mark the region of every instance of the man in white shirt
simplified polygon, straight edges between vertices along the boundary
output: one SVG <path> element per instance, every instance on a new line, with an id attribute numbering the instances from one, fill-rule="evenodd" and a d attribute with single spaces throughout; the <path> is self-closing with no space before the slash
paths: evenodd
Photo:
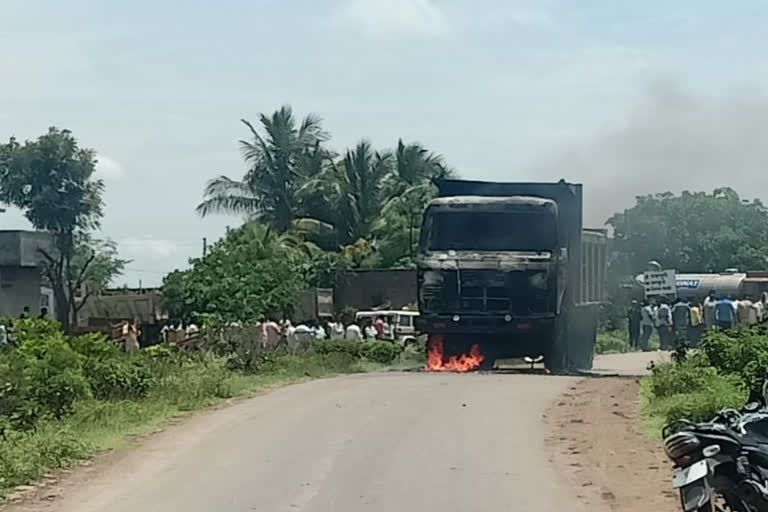
<path id="1" fill-rule="evenodd" d="M 295 337 L 297 346 L 302 347 L 308 347 L 312 342 L 314 338 L 314 334 L 311 328 L 307 324 L 307 322 L 300 322 L 294 329 L 294 337 Z"/>
<path id="2" fill-rule="evenodd" d="M 360 327 L 354 323 L 350 323 L 346 328 L 344 339 L 350 341 L 362 341 L 362 333 Z"/>
<path id="3" fill-rule="evenodd" d="M 656 324 L 655 320 L 656 316 L 652 305 L 645 301 L 641 311 L 641 333 L 639 343 L 639 348 L 644 351 L 648 351 L 649 349 L 650 338 Z"/>

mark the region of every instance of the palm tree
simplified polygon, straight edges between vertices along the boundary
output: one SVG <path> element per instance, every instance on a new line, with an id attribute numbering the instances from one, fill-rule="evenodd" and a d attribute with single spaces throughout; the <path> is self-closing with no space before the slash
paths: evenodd
<path id="1" fill-rule="evenodd" d="M 445 164 L 442 156 L 430 152 L 419 144 L 414 143 L 406 145 L 400 138 L 395 155 L 396 164 L 392 172 L 387 178 L 387 199 L 382 209 L 383 216 L 378 227 L 381 232 L 383 225 L 392 215 L 404 217 L 408 232 L 408 253 L 403 255 L 413 258 L 415 251 L 416 235 L 420 222 L 420 218 L 427 203 L 437 194 L 433 182 L 436 179 L 451 177 L 453 173 Z"/>
<path id="2" fill-rule="evenodd" d="M 303 204 L 315 204 L 320 206 L 312 210 L 313 214 L 312 218 L 299 220 L 293 225 L 304 231 L 317 232 L 333 228 L 338 245 L 346 245 L 363 238 L 370 238 L 374 224 L 380 215 L 385 199 L 385 180 L 393 170 L 393 155 L 389 152 L 376 152 L 369 141 L 363 140 L 352 150 L 347 150 L 343 158 L 326 168 L 302 187 Z"/>
<path id="3" fill-rule="evenodd" d="M 222 175 L 209 181 L 204 192 L 204 200 L 197 208 L 198 214 L 205 216 L 215 213 L 229 213 L 240 214 L 257 219 L 282 232 L 289 228 L 294 218 L 298 216 L 300 205 L 295 194 L 304 181 L 320 173 L 328 154 L 321 144 L 330 138 L 322 129 L 320 118 L 311 114 L 305 117 L 298 127 L 290 106 L 284 106 L 270 116 L 260 113 L 260 120 L 265 136 L 261 135 L 253 125 L 245 119 L 240 120 L 250 131 L 253 140 L 240 140 L 243 157 L 250 167 L 240 181 Z"/>

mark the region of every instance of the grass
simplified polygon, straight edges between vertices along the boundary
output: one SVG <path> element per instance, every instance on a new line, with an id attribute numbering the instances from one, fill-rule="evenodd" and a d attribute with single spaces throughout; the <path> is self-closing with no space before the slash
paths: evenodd
<path id="1" fill-rule="evenodd" d="M 298 382 L 307 379 L 373 371 L 383 368 L 381 364 L 340 354 L 319 355 L 310 352 L 305 354 L 276 356 L 259 373 L 241 373 L 228 370 L 223 360 L 212 358 L 186 365 L 158 378 L 145 398 L 137 400 L 108 401 L 90 400 L 77 402 L 73 413 L 57 421 L 47 420 L 39 422 L 34 430 L 24 432 L 8 431 L 4 440 L 0 439 L 0 499 L 18 486 L 37 480 L 51 470 L 67 466 L 101 451 L 116 448 L 133 436 L 152 432 L 172 419 L 191 411 L 202 409 L 220 402 L 225 399 L 244 395 L 277 386 Z M 405 352 L 395 366 L 413 364 L 418 354 Z"/>
<path id="2" fill-rule="evenodd" d="M 747 398 L 748 391 L 744 383 L 737 375 L 720 373 L 716 368 L 709 366 L 705 358 L 698 356 L 694 356 L 680 363 L 670 362 L 657 365 L 650 376 L 642 379 L 640 389 L 640 402 L 643 419 L 643 427 L 646 434 L 654 438 L 660 438 L 662 426 L 670 422 L 681 419 L 686 419 L 696 422 L 708 421 L 719 411 L 725 408 L 741 406 Z"/>

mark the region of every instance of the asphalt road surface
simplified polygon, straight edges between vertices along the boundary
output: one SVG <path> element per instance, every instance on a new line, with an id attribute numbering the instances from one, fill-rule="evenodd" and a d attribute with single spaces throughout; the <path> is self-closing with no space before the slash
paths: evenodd
<path id="1" fill-rule="evenodd" d="M 573 378 L 523 374 L 431 374 L 410 372 L 358 375 L 317 381 L 286 387 L 217 411 L 200 414 L 151 438 L 133 450 L 125 450 L 64 482 L 58 498 L 25 504 L 19 510 L 41 510 L 61 512 L 206 512 L 263 511 L 267 512 L 452 511 L 583 511 L 575 492 L 549 463 L 542 415 L 549 405 L 574 382 Z M 647 357 L 628 355 L 620 359 L 623 368 L 644 369 Z"/>

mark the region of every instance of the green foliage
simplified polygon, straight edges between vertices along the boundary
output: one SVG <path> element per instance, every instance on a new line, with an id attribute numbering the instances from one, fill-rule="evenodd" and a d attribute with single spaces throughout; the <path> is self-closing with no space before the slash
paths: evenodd
<path id="1" fill-rule="evenodd" d="M 232 213 L 248 215 L 277 229 L 282 232 L 289 228 L 295 218 L 299 217 L 300 201 L 297 194 L 304 180 L 310 179 L 319 172 L 328 156 L 320 144 L 329 138 L 323 130 L 321 119 L 311 113 L 298 124 L 290 106 L 284 106 L 270 116 L 261 114 L 259 119 L 265 135 L 260 134 L 251 123 L 243 119 L 242 123 L 249 129 L 252 140 L 240 142 L 248 170 L 240 181 L 223 176 L 211 180 L 206 187 L 204 200 L 196 210 L 203 216 L 215 213 Z"/>
<path id="2" fill-rule="evenodd" d="M 710 421 L 721 409 L 732 407 L 736 404 L 743 404 L 747 398 L 747 394 L 741 386 L 736 385 L 733 381 L 720 376 L 699 391 L 689 394 L 678 394 L 662 400 L 656 404 L 656 410 L 669 422 L 680 419 L 686 419 L 697 422 Z"/>
<path id="3" fill-rule="evenodd" d="M 307 283 L 312 286 L 327 288 L 333 287 L 339 284 L 343 278 L 344 274 L 350 269 L 350 261 L 343 254 L 331 252 L 319 251 L 310 257 L 312 258 L 303 264 Z"/>
<path id="4" fill-rule="evenodd" d="M 25 367 L 23 371 L 31 389 L 31 399 L 39 406 L 42 413 L 59 418 L 71 412 L 73 406 L 76 401 L 90 396 L 90 388 L 82 370 L 83 358 L 70 347 L 61 333 L 47 338 L 25 340 L 19 347 L 19 352 L 25 359 Z"/>
<path id="5" fill-rule="evenodd" d="M 90 447 L 80 439 L 80 433 L 67 426 L 62 427 L 58 422 L 54 423 L 50 422 L 39 426 L 36 431 L 24 431 L 6 430 L 3 438 L 0 442 L 0 498 L 4 495 L 6 491 L 17 485 L 39 479 L 47 471 L 65 466 L 70 463 L 88 456 L 91 452 Z"/>
<path id="6" fill-rule="evenodd" d="M 366 342 L 359 342 L 340 339 L 332 339 L 330 340 L 318 340 L 312 343 L 313 350 L 317 353 L 323 355 L 335 353 L 346 354 L 355 358 L 361 357 L 364 344 Z"/>
<path id="7" fill-rule="evenodd" d="M 12 324 L 16 344 L 20 345 L 27 341 L 32 341 L 52 338 L 53 337 L 62 336 L 60 323 L 48 319 L 26 318 L 24 319 L 3 319 L 2 323 L 7 326 Z"/>
<path id="8" fill-rule="evenodd" d="M 596 340 L 595 349 L 595 354 L 625 353 L 635 350 L 629 345 L 628 334 L 626 330 L 612 330 L 614 331 L 598 332 Z"/>
<path id="9" fill-rule="evenodd" d="M 29 377 L 27 370 L 27 359 L 19 352 L 9 347 L 0 347 L 0 438 L 6 432 L 12 429 L 20 429 L 25 430 L 31 428 L 43 412 L 40 405 L 34 398 L 34 392 L 33 383 Z"/>
<path id="10" fill-rule="evenodd" d="M 191 259 L 192 269 L 172 272 L 165 278 L 163 288 L 165 305 L 172 317 L 196 320 L 208 315 L 223 323 L 237 321 L 252 322 L 263 316 L 280 317 L 292 313 L 299 292 L 307 286 L 302 276 L 306 259 L 301 249 L 295 246 L 295 241 L 253 221 L 239 228 L 229 231 L 226 237 L 215 243 L 206 257 Z"/>
<path id="11" fill-rule="evenodd" d="M 383 364 L 391 364 L 401 353 L 401 348 L 397 345 L 393 343 L 385 341 L 370 341 L 368 342 L 363 342 L 363 346 L 361 352 L 362 356 L 369 360 Z"/>
<path id="12" fill-rule="evenodd" d="M 702 350 L 712 365 L 722 373 L 738 375 L 750 390 L 757 391 L 761 390 L 763 382 L 768 376 L 768 335 L 760 328 L 726 331 L 709 331 L 702 340 Z"/>
<path id="13" fill-rule="evenodd" d="M 705 421 L 711 419 L 718 410 L 728 407 L 737 408 L 742 406 L 751 391 L 759 391 L 768 375 L 768 337 L 762 328 L 727 331 L 711 331 L 703 337 L 701 353 L 676 356 L 672 362 L 653 367 L 648 388 L 652 394 L 648 399 L 651 414 L 662 416 L 668 421 L 685 418 L 695 421 Z"/>
<path id="14" fill-rule="evenodd" d="M 717 369 L 708 365 L 706 360 L 693 358 L 682 363 L 666 363 L 655 366 L 652 370 L 651 389 L 655 397 L 663 398 L 678 394 L 687 394 L 694 393 L 706 388 L 710 382 L 720 377 Z"/>
<path id="15" fill-rule="evenodd" d="M 312 346 L 314 351 L 318 354 L 324 355 L 341 354 L 349 357 L 355 359 L 362 357 L 374 362 L 384 364 L 388 364 L 394 361 L 402 352 L 401 348 L 393 343 L 385 341 L 353 341 L 338 339 L 332 340 L 319 340 L 314 342 Z"/>
<path id="16" fill-rule="evenodd" d="M 665 268 L 672 268 L 680 272 L 718 272 L 731 267 L 746 269 L 762 269 L 768 265 L 768 212 L 760 201 L 744 202 L 733 189 L 721 188 L 710 194 L 699 192 L 684 192 L 678 196 L 668 193 L 637 197 L 637 205 L 611 217 L 606 223 L 614 228 L 615 246 L 621 256 L 615 263 L 627 273 L 642 271 L 649 260 L 659 260 Z"/>

